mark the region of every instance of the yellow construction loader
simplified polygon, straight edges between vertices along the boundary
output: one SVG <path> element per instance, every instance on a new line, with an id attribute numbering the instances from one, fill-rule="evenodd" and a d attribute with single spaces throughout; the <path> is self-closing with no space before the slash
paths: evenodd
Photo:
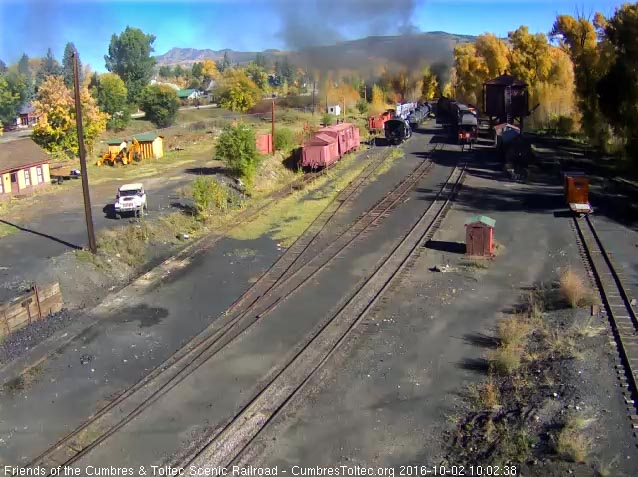
<path id="1" fill-rule="evenodd" d="M 110 152 L 103 154 L 101 158 L 96 163 L 97 166 L 101 166 L 104 164 L 108 164 L 112 166 L 116 166 L 120 164 L 127 165 L 135 161 L 141 160 L 141 148 L 137 139 L 133 138 L 131 146 L 123 148 L 119 153 Z"/>

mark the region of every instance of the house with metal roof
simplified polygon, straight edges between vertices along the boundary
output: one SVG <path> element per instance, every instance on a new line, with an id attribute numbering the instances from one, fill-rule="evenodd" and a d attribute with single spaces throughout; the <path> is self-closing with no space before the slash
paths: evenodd
<path id="1" fill-rule="evenodd" d="M 0 143 L 0 200 L 5 199 L 13 195 L 33 192 L 37 188 L 50 185 L 50 172 L 49 168 L 50 156 L 31 139 L 27 138 L 8 142 Z"/>
<path id="2" fill-rule="evenodd" d="M 180 100 L 193 100 L 197 99 L 201 96 L 201 92 L 195 89 L 182 89 L 178 91 L 177 90 L 177 95 Z"/>

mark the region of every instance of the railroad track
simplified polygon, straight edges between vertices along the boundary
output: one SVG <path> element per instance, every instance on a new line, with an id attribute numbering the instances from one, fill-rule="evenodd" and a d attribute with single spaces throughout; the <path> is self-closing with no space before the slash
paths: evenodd
<path id="1" fill-rule="evenodd" d="M 458 190 L 465 173 L 465 163 L 454 169 L 434 200 L 407 234 L 403 236 L 390 254 L 378 263 L 372 276 L 360 285 L 354 295 L 310 337 L 298 352 L 262 389 L 224 428 L 214 434 L 204 447 L 171 464 L 175 467 L 226 467 L 232 464 L 277 414 L 302 390 L 305 385 L 348 337 L 350 333 L 374 306 L 401 273 L 415 251 L 440 223 L 450 202 Z"/>
<path id="2" fill-rule="evenodd" d="M 625 401 L 634 431 L 638 431 L 638 409 L 636 405 L 638 401 L 638 320 L 631 304 L 621 276 L 614 264 L 611 255 L 605 248 L 590 217 L 586 216 L 581 219 L 574 217 L 574 227 L 577 231 L 580 247 L 586 259 L 586 263 L 599 291 L 605 311 L 611 326 L 622 364 L 617 365 L 618 376 L 622 386 Z"/>
<path id="3" fill-rule="evenodd" d="M 294 265 L 313 242 L 342 204 L 346 202 L 381 164 L 382 160 L 365 168 L 367 172 L 339 195 L 335 205 L 322 213 L 302 236 L 260 279 L 255 285 L 234 303 L 226 313 L 141 381 L 123 393 L 80 426 L 33 460 L 27 465 L 51 468 L 60 465 L 71 465 L 114 434 L 207 361 L 263 316 L 274 309 L 288 297 L 303 286 L 306 280 L 325 268 L 336 256 L 364 232 L 377 224 L 412 188 L 433 166 L 430 160 L 424 161 L 393 190 L 372 209 L 341 234 L 327 247 L 307 263 L 294 269 Z"/>

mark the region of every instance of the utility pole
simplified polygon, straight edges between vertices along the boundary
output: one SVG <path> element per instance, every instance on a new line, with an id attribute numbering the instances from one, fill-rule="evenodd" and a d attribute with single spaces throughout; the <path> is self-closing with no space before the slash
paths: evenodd
<path id="1" fill-rule="evenodd" d="M 274 156 L 275 152 L 275 100 L 273 97 L 272 101 L 271 118 L 271 124 L 272 144 L 272 153 Z"/>
<path id="2" fill-rule="evenodd" d="M 75 103 L 76 115 L 76 123 L 78 139 L 81 175 L 87 231 L 90 251 L 94 254 L 98 253 L 92 216 L 88 178 L 86 162 L 86 153 L 83 135 L 82 115 L 79 78 L 78 57 L 77 50 L 73 54 L 74 80 Z"/>
<path id="3" fill-rule="evenodd" d="M 345 123 L 346 115 L 346 103 L 345 96 L 341 99 L 343 99 L 343 119 Z"/>
<path id="4" fill-rule="evenodd" d="M 312 113 L 314 116 L 315 110 L 315 94 L 316 82 L 313 77 L 313 82 L 312 101 Z"/>

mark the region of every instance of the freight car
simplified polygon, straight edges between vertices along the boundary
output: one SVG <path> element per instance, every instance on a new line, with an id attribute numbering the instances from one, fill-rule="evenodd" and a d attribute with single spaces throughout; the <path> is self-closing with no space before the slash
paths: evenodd
<path id="1" fill-rule="evenodd" d="M 385 122 L 393 117 L 393 113 L 386 111 L 386 112 L 373 116 L 369 117 L 368 122 L 368 129 L 372 135 L 384 130 L 384 126 Z"/>
<path id="2" fill-rule="evenodd" d="M 413 130 L 417 128 L 429 115 L 430 111 L 430 106 L 426 103 L 416 108 L 415 111 L 408 116 L 408 121 L 410 126 Z"/>
<path id="3" fill-rule="evenodd" d="M 410 114 L 417 108 L 417 103 L 411 102 L 405 103 L 396 103 L 395 116 L 402 119 L 407 119 Z"/>
<path id="4" fill-rule="evenodd" d="M 409 124 L 403 119 L 397 117 L 397 118 L 386 121 L 385 126 L 384 124 L 385 137 L 389 145 L 397 145 L 401 143 L 407 139 L 411 136 L 411 130 Z"/>
<path id="5" fill-rule="evenodd" d="M 303 144 L 302 149 L 301 166 L 304 167 L 314 169 L 331 166 L 346 154 L 358 150 L 360 143 L 360 130 L 351 123 L 341 123 L 339 124 L 322 128 L 315 132 L 314 135 Z"/>

